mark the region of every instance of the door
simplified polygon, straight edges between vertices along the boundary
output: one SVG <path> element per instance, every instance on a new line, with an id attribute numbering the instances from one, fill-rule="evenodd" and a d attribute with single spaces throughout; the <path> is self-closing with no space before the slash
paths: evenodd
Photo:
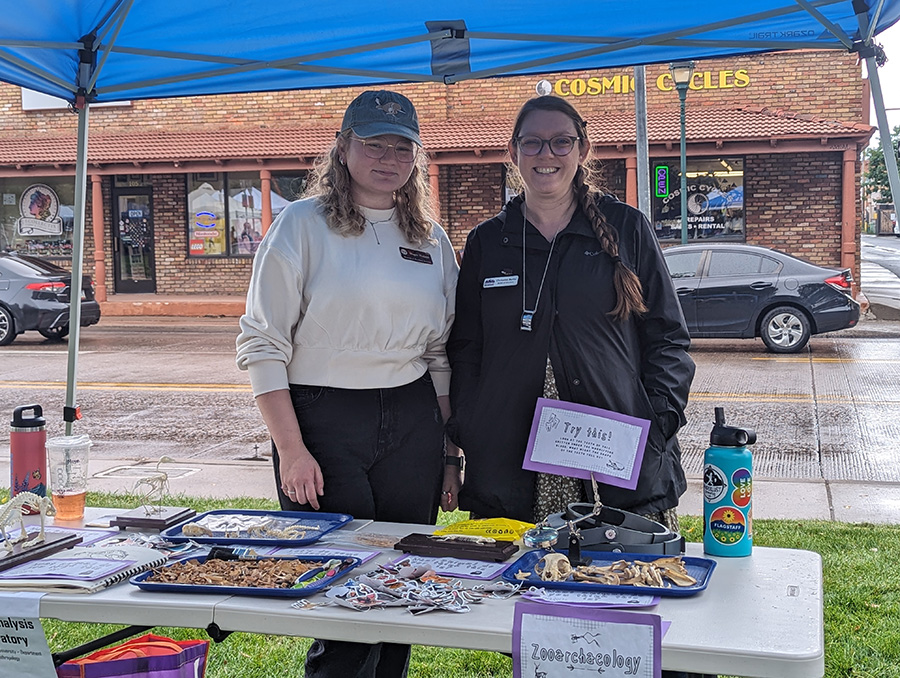
<path id="1" fill-rule="evenodd" d="M 156 293 L 155 275 L 154 242 L 151 188 L 130 188 L 113 192 L 113 232 L 112 236 L 114 251 L 114 285 L 116 293 Z"/>
<path id="2" fill-rule="evenodd" d="M 665 251 L 665 260 L 681 305 L 687 329 L 690 334 L 695 335 L 699 329 L 697 322 L 696 303 L 696 292 L 700 281 L 699 272 L 702 260 L 703 249 L 685 252 Z"/>
<path id="3" fill-rule="evenodd" d="M 753 336 L 753 319 L 758 315 L 759 311 L 777 291 L 778 274 L 781 265 L 775 260 L 753 252 L 711 249 L 705 273 L 697 290 L 696 307 L 700 335 L 746 337 Z"/>

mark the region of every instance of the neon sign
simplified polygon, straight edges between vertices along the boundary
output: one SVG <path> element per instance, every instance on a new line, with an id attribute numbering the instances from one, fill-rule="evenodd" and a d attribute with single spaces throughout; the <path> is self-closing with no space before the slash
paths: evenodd
<path id="1" fill-rule="evenodd" d="M 655 197 L 667 197 L 669 194 L 669 167 L 666 165 L 659 165 L 654 168 L 655 182 Z"/>

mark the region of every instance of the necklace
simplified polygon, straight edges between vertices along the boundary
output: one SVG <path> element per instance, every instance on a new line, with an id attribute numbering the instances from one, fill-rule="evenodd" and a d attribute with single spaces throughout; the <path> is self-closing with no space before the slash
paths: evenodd
<path id="1" fill-rule="evenodd" d="M 522 314 L 520 326 L 520 330 L 529 332 L 532 331 L 532 326 L 533 318 L 538 308 L 543 286 L 545 281 L 550 261 L 552 257 L 555 241 L 561 229 L 556 232 L 551 240 L 550 249 L 539 286 L 533 310 L 526 307 L 526 287 L 525 282 L 526 248 L 525 243 L 527 219 L 526 203 L 522 202 L 523 219 L 522 238 L 523 259 L 522 276 L 523 289 L 522 296 Z"/>
<path id="2" fill-rule="evenodd" d="M 395 215 L 396 207 L 391 209 L 390 214 L 388 218 L 376 221 L 369 220 L 363 213 L 363 218 L 366 223 L 371 227 L 376 239 L 376 243 L 380 246 L 380 240 L 377 232 L 376 225 L 386 223 L 392 223 Z"/>

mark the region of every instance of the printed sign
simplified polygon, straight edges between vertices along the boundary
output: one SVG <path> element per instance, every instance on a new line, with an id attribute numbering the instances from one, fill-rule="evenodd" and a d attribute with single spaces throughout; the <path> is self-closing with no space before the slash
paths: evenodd
<path id="1" fill-rule="evenodd" d="M 514 678 L 557 678 L 581 675 L 602 675 L 606 678 L 622 678 L 630 676 L 661 678 L 661 649 L 662 625 L 660 616 L 592 608 L 583 608 L 520 602 L 515 605 L 513 636 L 513 660 Z"/>
<path id="2" fill-rule="evenodd" d="M 0 593 L 0 606 L 3 610 L 3 615 L 0 619 L 0 678 L 18 678 L 25 676 L 36 678 L 55 678 L 56 674 L 51 655 L 39 617 L 40 597 L 45 594 L 21 592 L 9 593 Z"/>
<path id="3" fill-rule="evenodd" d="M 523 465 L 523 469 L 585 479 L 594 478 L 600 482 L 629 489 L 636 488 L 642 459 L 650 427 L 649 421 L 598 408 L 562 401 L 540 398 L 537 403 Z"/>

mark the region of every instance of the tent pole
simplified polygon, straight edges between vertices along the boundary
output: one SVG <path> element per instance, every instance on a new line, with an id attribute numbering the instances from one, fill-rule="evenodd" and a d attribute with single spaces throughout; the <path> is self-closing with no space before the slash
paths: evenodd
<path id="1" fill-rule="evenodd" d="M 900 174 L 897 163 L 895 150 L 891 136 L 891 130 L 887 120 L 879 74 L 877 60 L 874 52 L 875 46 L 871 41 L 866 43 L 865 58 L 868 78 L 870 83 L 872 99 L 875 108 L 877 125 L 893 202 L 895 209 L 900 203 Z M 867 35 L 869 31 L 869 21 L 865 10 L 856 14 L 861 35 Z"/>
<path id="2" fill-rule="evenodd" d="M 76 177 L 75 175 L 75 196 L 72 259 L 72 280 L 70 286 L 70 301 L 66 399 L 65 429 L 66 435 L 72 435 L 76 396 L 77 374 L 77 363 L 80 340 L 82 280 L 83 272 L 83 256 L 85 225 L 85 209 L 87 178 L 87 155 L 89 104 L 85 102 L 78 112 Z"/>
<path id="3" fill-rule="evenodd" d="M 892 196 L 895 207 L 900 203 L 900 176 L 897 163 L 895 150 L 891 135 L 891 130 L 887 120 L 880 80 L 874 57 L 867 57 L 866 60 L 868 77 L 870 82 L 878 129 Z"/>
<path id="4" fill-rule="evenodd" d="M 645 66 L 634 66 L 635 88 L 636 149 L 637 161 L 638 206 L 640 211 L 652 222 L 650 198 L 649 152 L 648 147 L 646 93 Z"/>

